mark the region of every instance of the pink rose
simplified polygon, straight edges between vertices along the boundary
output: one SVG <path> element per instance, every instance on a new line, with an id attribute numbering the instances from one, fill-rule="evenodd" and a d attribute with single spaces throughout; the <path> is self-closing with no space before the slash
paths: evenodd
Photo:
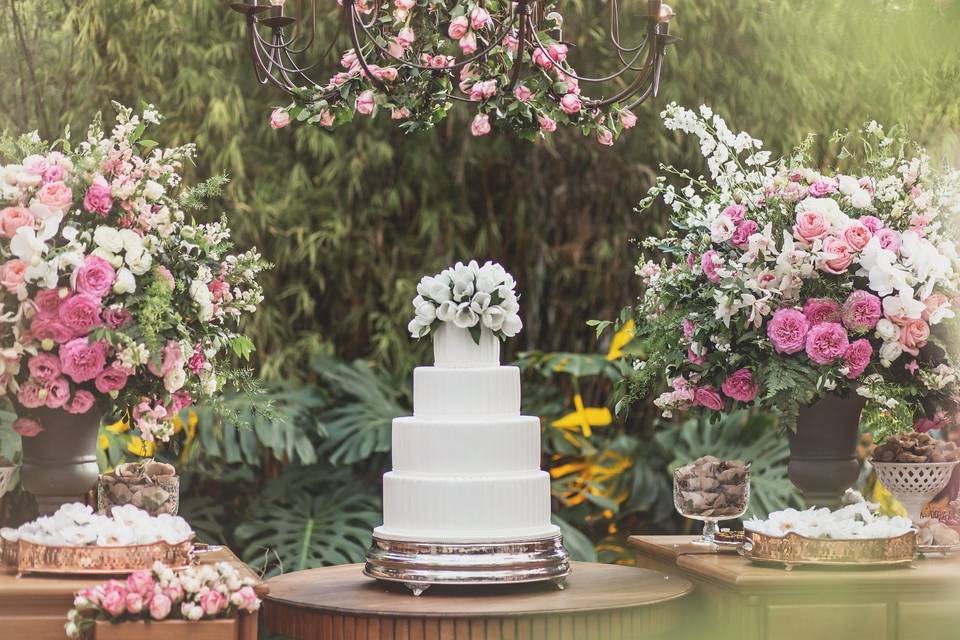
<path id="1" fill-rule="evenodd" d="M 834 322 L 826 322 L 811 327 L 806 335 L 805 349 L 809 358 L 818 364 L 824 365 L 833 363 L 844 356 L 849 345 L 847 333 L 843 326 Z"/>
<path id="2" fill-rule="evenodd" d="M 689 319 L 685 318 L 682 322 L 682 330 L 685 338 L 688 340 L 692 339 L 696 329 L 696 325 Z"/>
<path id="3" fill-rule="evenodd" d="M 737 225 L 733 235 L 730 240 L 731 243 L 739 248 L 746 248 L 749 244 L 749 237 L 758 231 L 758 226 L 756 222 L 752 220 L 741 220 Z"/>
<path id="4" fill-rule="evenodd" d="M 597 141 L 601 144 L 605 146 L 612 146 L 614 143 L 613 133 L 606 127 L 600 126 L 597 130 L 596 137 Z"/>
<path id="5" fill-rule="evenodd" d="M 184 357 L 179 342 L 171 340 L 167 342 L 163 349 L 163 354 L 161 370 L 161 375 L 165 375 L 174 369 L 181 368 L 184 364 Z"/>
<path id="6" fill-rule="evenodd" d="M 47 393 L 45 403 L 46 407 L 53 409 L 62 407 L 66 404 L 70 397 L 70 385 L 64 377 L 59 377 L 49 381 L 45 385 L 45 389 Z"/>
<path id="7" fill-rule="evenodd" d="M 470 131 L 473 136 L 483 136 L 489 134 L 491 130 L 491 126 L 488 114 L 478 113 L 471 123 Z"/>
<path id="8" fill-rule="evenodd" d="M 547 47 L 547 51 L 551 59 L 555 62 L 562 62 L 566 59 L 568 51 L 567 45 L 556 42 L 552 42 Z"/>
<path id="9" fill-rule="evenodd" d="M 547 116 L 543 115 L 538 115 L 537 118 L 541 131 L 546 133 L 550 133 L 556 131 L 557 124 L 555 120 Z"/>
<path id="10" fill-rule="evenodd" d="M 272 129 L 280 129 L 289 125 L 291 121 L 290 115 L 284 108 L 278 107 L 271 112 L 270 119 L 270 125 Z"/>
<path id="11" fill-rule="evenodd" d="M 67 290 L 63 288 L 47 289 L 38 291 L 34 298 L 34 304 L 40 316 L 53 319 L 58 318 L 59 310 L 65 296 L 61 296 L 61 292 L 66 292 Z"/>
<path id="12" fill-rule="evenodd" d="M 28 363 L 28 369 L 32 378 L 41 383 L 45 383 L 57 378 L 61 374 L 61 369 L 59 360 L 55 355 L 48 353 L 40 353 L 31 357 Z"/>
<path id="13" fill-rule="evenodd" d="M 922 318 L 929 322 L 931 316 L 935 314 L 941 307 L 947 304 L 947 297 L 940 293 L 934 293 L 923 300 L 925 307 L 924 311 L 922 313 Z"/>
<path id="14" fill-rule="evenodd" d="M 637 117 L 631 110 L 627 109 L 622 109 L 619 114 L 621 126 L 625 129 L 629 129 L 634 127 L 637 122 Z"/>
<path id="15" fill-rule="evenodd" d="M 128 373 L 115 362 L 110 366 L 105 368 L 95 379 L 95 386 L 98 391 L 104 394 L 108 394 L 112 391 L 120 391 L 126 386 L 128 378 Z"/>
<path id="16" fill-rule="evenodd" d="M 880 298 L 866 290 L 855 290 L 848 297 L 843 306 L 841 315 L 844 326 L 849 330 L 858 333 L 869 331 L 875 327 L 881 316 L 881 309 Z"/>
<path id="17" fill-rule="evenodd" d="M 62 344 L 72 339 L 76 336 L 75 332 L 64 325 L 56 319 L 47 318 L 43 316 L 37 316 L 33 320 L 30 326 L 30 332 L 34 339 L 39 341 L 50 340 L 58 344 Z"/>
<path id="18" fill-rule="evenodd" d="M 448 36 L 453 40 L 459 40 L 469 31 L 469 19 L 465 16 L 458 16 L 451 21 L 448 28 Z"/>
<path id="19" fill-rule="evenodd" d="M 571 115 L 577 113 L 581 110 L 582 106 L 579 96 L 573 93 L 568 93 L 563 96 L 560 101 L 560 105 L 562 109 L 566 114 Z"/>
<path id="20" fill-rule="evenodd" d="M 835 301 L 824 298 L 810 298 L 804 303 L 803 312 L 811 326 L 824 322 L 837 322 L 840 318 L 840 307 Z"/>
<path id="21" fill-rule="evenodd" d="M 77 334 L 82 334 L 102 324 L 100 316 L 101 308 L 99 299 L 88 294 L 80 293 L 65 300 L 60 307 L 58 312 L 60 323 Z"/>
<path id="22" fill-rule="evenodd" d="M 949 424 L 949 421 L 946 415 L 942 412 L 938 411 L 932 419 L 924 415 L 917 420 L 914 425 L 913 430 L 920 433 L 926 433 L 932 430 L 937 430 Z"/>
<path id="23" fill-rule="evenodd" d="M 95 399 L 92 393 L 86 390 L 78 390 L 68 404 L 64 407 L 67 412 L 75 415 L 87 413 L 94 405 Z"/>
<path id="24" fill-rule="evenodd" d="M 777 352 L 789 354 L 798 352 L 804 348 L 805 339 L 810 327 L 806 316 L 798 310 L 790 308 L 776 310 L 767 326 L 767 334 Z"/>
<path id="25" fill-rule="evenodd" d="M 881 248 L 888 250 L 894 253 L 898 252 L 902 243 L 900 235 L 897 231 L 888 228 L 884 228 L 877 231 L 875 234 L 879 241 Z"/>
<path id="26" fill-rule="evenodd" d="M 104 310 L 102 314 L 103 322 L 108 326 L 114 329 L 121 329 L 132 321 L 132 317 L 128 310 L 121 305 L 117 304 L 111 306 Z"/>
<path id="27" fill-rule="evenodd" d="M 121 615 L 125 612 L 126 604 L 126 591 L 122 584 L 115 581 L 110 581 L 104 588 L 104 594 L 101 600 L 101 606 L 107 613 L 113 617 L 117 617 Z"/>
<path id="28" fill-rule="evenodd" d="M 25 272 L 28 266 L 25 261 L 18 259 L 12 259 L 0 266 L 0 284 L 11 293 L 15 292 L 24 282 Z"/>
<path id="29" fill-rule="evenodd" d="M 901 329 L 899 341 L 904 351 L 914 356 L 919 355 L 919 349 L 926 345 L 930 335 L 929 325 L 922 319 L 908 320 Z"/>
<path id="30" fill-rule="evenodd" d="M 62 372 L 78 383 L 94 379 L 102 372 L 105 366 L 108 344 L 102 341 L 90 343 L 86 337 L 73 339 L 60 347 L 60 356 Z"/>
<path id="31" fill-rule="evenodd" d="M 34 437 L 44 430 L 41 425 L 36 419 L 25 417 L 21 417 L 13 422 L 12 429 L 17 433 L 24 437 Z"/>
<path id="32" fill-rule="evenodd" d="M 750 402 L 754 400 L 759 390 L 759 385 L 753 381 L 752 374 L 750 370 L 746 368 L 741 368 L 736 371 L 724 381 L 721 387 L 724 394 L 733 399 L 743 402 Z"/>
<path id="33" fill-rule="evenodd" d="M 153 591 L 155 581 L 151 572 L 146 570 L 139 570 L 132 573 L 128 576 L 126 581 L 127 587 L 130 591 L 144 596 Z"/>
<path id="34" fill-rule="evenodd" d="M 149 611 L 152 619 L 157 620 L 163 620 L 169 615 L 172 605 L 171 599 L 165 593 L 155 593 L 150 600 L 149 607 Z"/>
<path id="35" fill-rule="evenodd" d="M 824 241 L 823 246 L 823 250 L 820 256 L 820 269 L 828 273 L 835 274 L 843 274 L 851 264 L 853 260 L 854 256 L 850 248 L 845 241 L 839 238 L 831 236 Z"/>
<path id="36" fill-rule="evenodd" d="M 855 341 L 848 346 L 843 356 L 844 364 L 850 369 L 845 376 L 849 379 L 855 379 L 862 375 L 868 365 L 873 354 L 873 349 L 868 340 L 862 338 Z"/>
<path id="37" fill-rule="evenodd" d="M 21 406 L 30 409 L 38 408 L 44 406 L 45 402 L 45 397 L 41 394 L 44 390 L 38 385 L 31 380 L 20 385 L 17 394 L 17 400 Z"/>
<path id="38" fill-rule="evenodd" d="M 253 612 L 259 609 L 260 603 L 253 588 L 247 585 L 232 594 L 230 599 L 232 604 L 242 611 Z"/>
<path id="39" fill-rule="evenodd" d="M 59 210 L 62 213 L 66 213 L 69 209 L 73 200 L 73 195 L 71 189 L 64 183 L 59 180 L 54 182 L 50 182 L 41 187 L 37 195 L 40 202 L 48 207 Z"/>
<path id="40" fill-rule="evenodd" d="M 688 347 L 687 356 L 688 362 L 695 365 L 702 365 L 705 361 L 705 357 L 698 355 L 693 351 L 692 347 Z"/>
<path id="41" fill-rule="evenodd" d="M 214 616 L 226 607 L 228 604 L 226 597 L 218 591 L 214 590 L 210 590 L 199 595 L 198 601 L 205 615 Z"/>
<path id="42" fill-rule="evenodd" d="M 721 215 L 727 216 L 732 221 L 736 224 L 738 224 L 743 221 L 747 210 L 745 206 L 740 204 L 733 204 L 728 206 L 722 211 Z"/>
<path id="43" fill-rule="evenodd" d="M 832 180 L 826 179 L 820 179 L 811 184 L 809 188 L 809 192 L 812 197 L 819 198 L 824 197 L 832 193 L 837 191 L 837 186 Z"/>
<path id="44" fill-rule="evenodd" d="M 859 222 L 855 222 L 843 230 L 843 239 L 853 251 L 862 251 L 872 237 L 872 233 L 867 226 Z"/>
<path id="45" fill-rule="evenodd" d="M 134 592 L 127 592 L 125 600 L 125 605 L 128 612 L 135 615 L 140 613 L 142 611 L 144 604 L 144 599 L 141 594 Z"/>
<path id="46" fill-rule="evenodd" d="M 470 21 L 472 28 L 478 30 L 492 24 L 492 19 L 489 13 L 484 8 L 476 8 L 471 12 Z"/>
<path id="47" fill-rule="evenodd" d="M 34 217 L 29 210 L 23 207 L 8 207 L 0 210 L 0 236 L 11 239 L 18 229 L 25 226 L 32 227 L 35 223 Z"/>
<path id="48" fill-rule="evenodd" d="M 526 85 L 520 84 L 515 88 L 514 93 L 516 99 L 522 103 L 525 103 L 529 102 L 533 95 L 533 93 Z"/>
<path id="49" fill-rule="evenodd" d="M 720 281 L 720 277 L 717 272 L 718 265 L 716 264 L 715 259 L 718 255 L 716 251 L 712 249 L 710 249 L 703 254 L 701 258 L 701 267 L 708 280 L 711 282 L 716 283 Z"/>
<path id="50" fill-rule="evenodd" d="M 86 210 L 92 213 L 96 213 L 104 217 L 109 213 L 113 205 L 111 188 L 102 175 L 96 174 L 84 197 L 84 206 Z"/>
<path id="51" fill-rule="evenodd" d="M 477 41 L 474 32 L 469 32 L 458 40 L 462 53 L 468 56 L 476 52 L 477 48 Z"/>
<path id="52" fill-rule="evenodd" d="M 372 90 L 366 90 L 359 95 L 356 101 L 356 111 L 361 114 L 366 115 L 372 114 L 375 102 L 374 94 Z"/>
<path id="53" fill-rule="evenodd" d="M 409 48 L 416 38 L 413 29 L 407 27 L 403 27 L 397 32 L 396 42 L 404 49 Z"/>
<path id="54" fill-rule="evenodd" d="M 358 58 L 355 50 L 352 48 L 344 52 L 340 60 L 340 63 L 343 68 L 351 69 L 358 64 Z M 282 111 L 282 108 L 277 107 L 273 113 L 277 113 L 278 111 Z"/>
<path id="55" fill-rule="evenodd" d="M 96 298 L 102 298 L 110 292 L 116 279 L 116 272 L 112 265 L 99 256 L 90 255 L 85 258 L 83 263 L 77 271 L 76 286 L 77 291 L 83 294 L 87 294 Z"/>
<path id="56" fill-rule="evenodd" d="M 192 399 L 188 391 L 182 390 L 175 391 L 171 396 L 171 414 L 177 414 L 188 407 L 192 404 Z"/>
<path id="57" fill-rule="evenodd" d="M 885 226 L 879 218 L 870 215 L 859 218 L 859 222 L 868 228 L 871 233 L 875 234 Z"/>
<path id="58" fill-rule="evenodd" d="M 548 55 L 541 49 L 538 47 L 533 51 L 532 59 L 534 63 L 542 68 L 546 71 L 552 70 L 554 64 Z"/>
<path id="59" fill-rule="evenodd" d="M 813 211 L 805 211 L 796 214 L 796 222 L 793 228 L 794 234 L 800 239 L 805 242 L 810 243 L 817 239 L 823 238 L 829 232 L 829 226 L 821 214 Z"/>
<path id="60" fill-rule="evenodd" d="M 723 401 L 718 391 L 712 385 L 704 385 L 696 389 L 694 393 L 694 398 L 693 402 L 695 406 L 700 406 L 717 411 L 721 410 L 723 406 Z"/>

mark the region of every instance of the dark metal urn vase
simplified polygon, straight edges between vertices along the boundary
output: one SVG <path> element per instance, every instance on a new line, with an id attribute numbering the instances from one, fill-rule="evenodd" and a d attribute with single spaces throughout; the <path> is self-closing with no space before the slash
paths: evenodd
<path id="1" fill-rule="evenodd" d="M 796 433 L 788 431 L 791 456 L 788 468 L 790 480 L 802 493 L 808 506 L 835 508 L 839 506 L 845 491 L 855 483 L 859 474 L 860 466 L 856 456 L 856 447 L 858 443 L 860 415 L 866 400 L 855 394 L 845 397 L 829 394 L 813 404 L 799 409 Z"/>
<path id="2" fill-rule="evenodd" d="M 41 515 L 48 515 L 56 511 L 61 505 L 72 502 L 83 502 L 88 491 L 96 485 L 99 472 L 96 456 L 96 451 L 101 414 L 94 406 L 86 414 L 74 415 L 62 410 L 45 408 L 27 409 L 17 406 L 18 416 L 33 418 L 41 424 L 43 430 L 35 436 L 22 438 L 23 452 L 21 471 L 21 481 L 25 490 L 36 497 Z"/>

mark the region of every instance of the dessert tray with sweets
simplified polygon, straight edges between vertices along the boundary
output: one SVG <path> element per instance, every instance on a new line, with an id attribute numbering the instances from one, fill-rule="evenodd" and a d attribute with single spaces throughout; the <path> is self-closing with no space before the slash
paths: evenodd
<path id="1" fill-rule="evenodd" d="M 192 563 L 194 532 L 182 518 L 166 515 L 154 517 L 130 505 L 114 508 L 112 517 L 95 514 L 91 507 L 77 503 L 62 506 L 54 515 L 39 518 L 16 529 L 0 529 L 3 563 L 22 573 L 118 575 L 149 568 L 158 560 L 174 569 L 187 567 Z"/>

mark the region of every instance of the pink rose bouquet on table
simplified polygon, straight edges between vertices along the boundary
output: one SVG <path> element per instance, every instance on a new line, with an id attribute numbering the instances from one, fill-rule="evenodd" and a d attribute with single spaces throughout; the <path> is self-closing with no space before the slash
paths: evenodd
<path id="1" fill-rule="evenodd" d="M 254 612 L 259 609 L 260 601 L 253 588 L 254 582 L 250 577 L 242 578 L 233 566 L 225 562 L 190 567 L 178 573 L 158 561 L 150 571 L 137 571 L 129 575 L 126 580 L 114 580 L 77 592 L 74 599 L 74 608 L 69 611 L 65 627 L 66 635 L 71 638 L 81 637 L 98 619 L 118 622 L 144 620 L 153 621 L 176 619 L 195 621 L 206 619 L 228 618 L 239 612 Z"/>
<path id="2" fill-rule="evenodd" d="M 29 134 L 5 146 L 16 151 L 0 168 L 0 395 L 11 401 L 19 418 L 13 426 L 25 438 L 43 431 L 42 413 L 52 409 L 79 415 L 94 411 L 127 417 L 145 441 L 167 440 L 173 432 L 172 417 L 193 403 L 212 402 L 224 385 L 242 374 L 230 365 L 231 357 L 248 358 L 254 345 L 239 331 L 240 320 L 254 311 L 263 297 L 255 276 L 267 266 L 256 251 L 235 252 L 225 220 L 206 224 L 193 223 L 184 210 L 200 207 L 203 197 L 216 194 L 223 181 L 220 177 L 191 188 L 182 187 L 180 170 L 196 154 L 193 144 L 167 149 L 144 137 L 148 125 L 158 124 L 160 116 L 150 106 L 139 115 L 117 104 L 118 117 L 112 130 L 105 134 L 98 116 L 82 141 L 59 140 L 50 145 Z"/>
<path id="3" fill-rule="evenodd" d="M 697 136 L 711 176 L 696 178 L 667 166 L 672 179 L 660 178 L 640 208 L 645 210 L 658 200 L 672 209 L 673 232 L 643 241 L 643 248 L 667 257 L 641 262 L 637 270 L 646 289 L 632 313 L 648 358 L 637 362 L 627 388 L 636 399 L 666 379 L 670 388 L 654 401 L 665 416 L 692 408 L 712 413 L 759 405 L 792 417 L 800 404 L 812 402 L 827 393 L 858 394 L 868 399 L 861 425 L 879 437 L 935 415 L 941 422 L 958 415 L 957 336 L 956 306 L 960 305 L 960 263 L 955 236 L 960 205 L 960 172 L 948 167 L 935 171 L 922 151 L 909 143 L 898 128 L 887 131 L 874 122 L 855 134 L 837 134 L 832 141 L 841 148 L 842 173 L 812 167 L 802 147 L 793 156 L 775 161 L 751 135 L 731 132 L 723 120 L 705 106 L 696 113 L 671 104 L 662 114 L 667 128 Z"/>

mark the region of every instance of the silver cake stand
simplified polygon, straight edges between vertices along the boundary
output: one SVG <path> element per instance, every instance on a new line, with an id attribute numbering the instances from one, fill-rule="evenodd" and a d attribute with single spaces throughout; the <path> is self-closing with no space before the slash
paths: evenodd
<path id="1" fill-rule="evenodd" d="M 571 572 L 569 557 L 563 546 L 560 533 L 543 538 L 523 541 L 488 543 L 444 543 L 414 542 L 393 540 L 374 535 L 373 543 L 366 555 L 364 574 L 378 580 L 402 583 L 417 597 L 432 585 L 466 585 L 507 584 L 551 581 L 560 589 L 564 588 L 566 578 Z"/>

